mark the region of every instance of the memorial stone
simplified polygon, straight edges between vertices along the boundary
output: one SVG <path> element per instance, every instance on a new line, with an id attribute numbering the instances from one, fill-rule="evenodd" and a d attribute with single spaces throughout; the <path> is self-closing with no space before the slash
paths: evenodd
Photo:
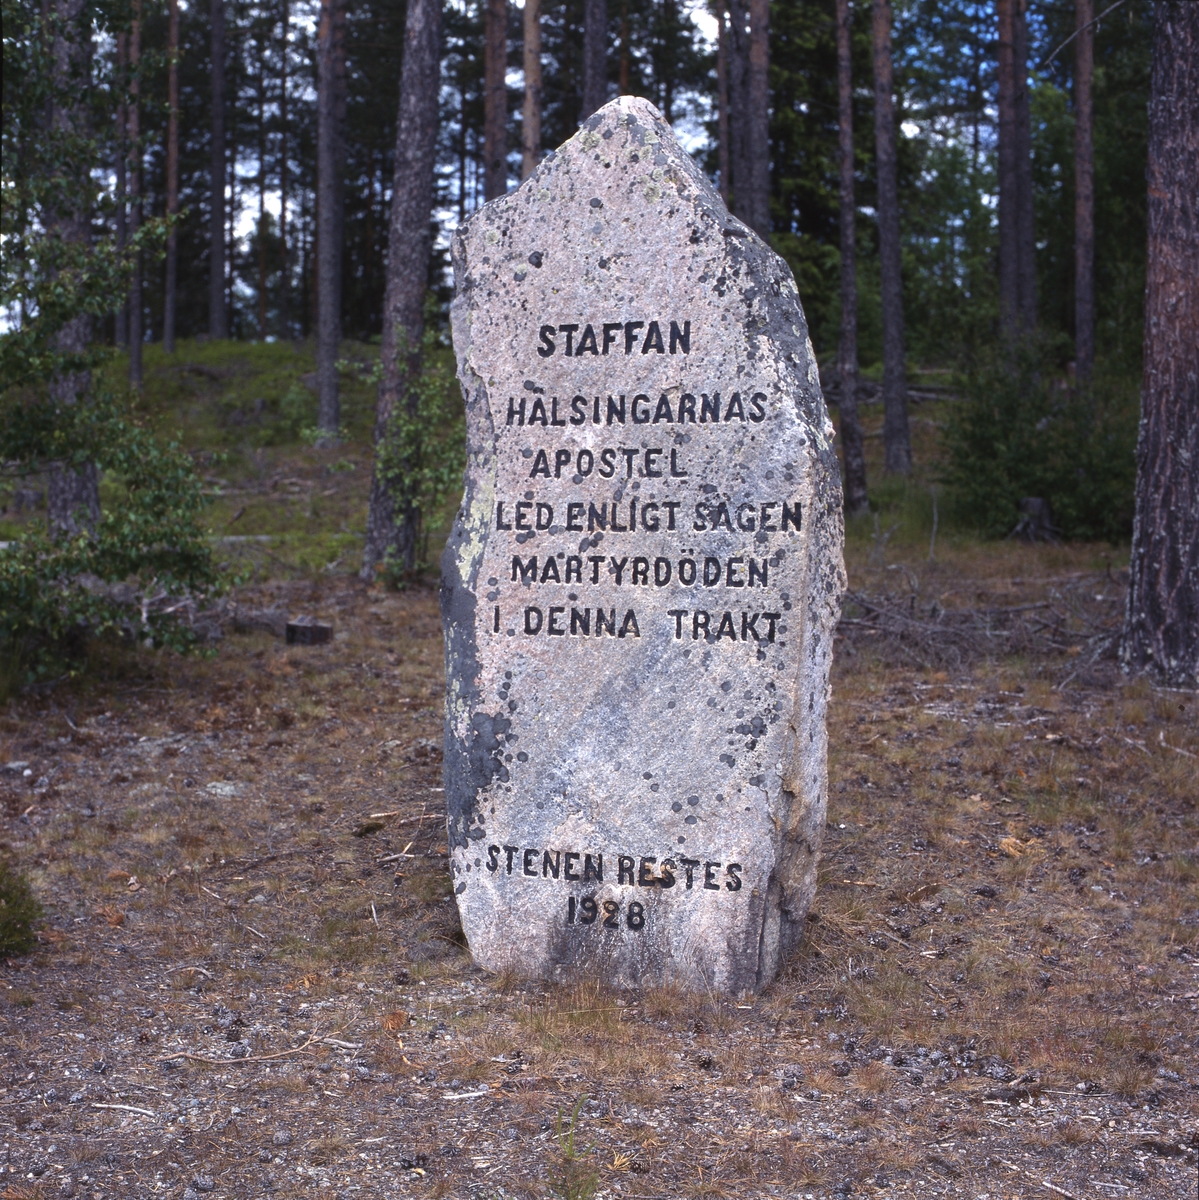
<path id="1" fill-rule="evenodd" d="M 842 500 L 833 436 L 795 283 L 785 263 L 733 216 L 649 102 L 624 96 L 606 105 L 514 192 L 482 207 L 454 235 L 453 336 L 466 407 L 468 455 L 464 498 L 444 554 L 442 599 L 447 669 L 445 774 L 452 881 L 470 951 L 483 968 L 551 979 L 588 979 L 619 987 L 664 984 L 741 994 L 764 986 L 801 933 L 813 894 L 826 804 L 826 716 L 832 639 L 844 582 Z"/>

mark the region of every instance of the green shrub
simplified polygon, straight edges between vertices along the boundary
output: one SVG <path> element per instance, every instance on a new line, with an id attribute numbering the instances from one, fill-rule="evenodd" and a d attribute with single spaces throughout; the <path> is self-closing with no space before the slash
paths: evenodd
<path id="1" fill-rule="evenodd" d="M 221 583 L 199 520 L 204 501 L 191 458 L 176 444 L 163 444 L 133 417 L 128 399 L 97 392 L 74 404 L 54 404 L 44 388 L 6 388 L 0 371 L 0 441 L 12 448 L 9 469 L 20 475 L 43 475 L 54 461 L 93 462 L 106 474 L 111 496 L 94 527 L 75 534 L 49 529 L 42 521 L 31 521 L 0 555 L 0 679 L 18 687 L 78 666 L 89 638 L 112 635 L 184 652 L 202 642 L 191 621 L 195 608 L 220 591 Z"/>
<path id="2" fill-rule="evenodd" d="M 414 522 L 415 553 L 413 563 L 398 562 L 391 551 L 380 574 L 391 586 L 402 586 L 413 568 L 419 572 L 428 567 L 430 534 L 441 519 L 448 500 L 460 494 L 465 463 L 465 411 L 451 353 L 441 343 L 437 331 L 430 327 L 425 334 L 420 373 L 407 390 L 406 403 L 397 404 L 375 451 L 375 476 L 380 485 L 391 493 L 395 513 L 410 513 Z M 378 362 L 362 378 L 377 387 L 382 368 Z"/>
<path id="3" fill-rule="evenodd" d="M 564 1200 L 592 1200 L 599 1185 L 599 1175 L 589 1163 L 589 1157 L 595 1148 L 594 1144 L 583 1148 L 576 1145 L 576 1137 L 580 1113 L 588 1097 L 585 1093 L 578 1099 L 567 1118 L 559 1109 L 555 1127 L 555 1136 L 558 1144 L 559 1158 L 556 1172 L 549 1185 L 552 1193 Z"/>
<path id="4" fill-rule="evenodd" d="M 960 515 L 986 536 L 1003 537 L 1019 523 L 1019 501 L 1030 496 L 1048 500 L 1056 530 L 1066 539 L 1120 541 L 1131 535 L 1138 408 L 1136 388 L 1124 381 L 1103 381 L 1088 389 L 1074 388 L 1040 373 L 1035 363 L 1027 359 L 1016 371 L 996 367 L 976 373 L 968 382 L 965 399 L 952 412 L 944 435 L 948 461 L 943 480 L 952 488 Z"/>
<path id="5" fill-rule="evenodd" d="M 34 896 L 27 880 L 19 874 L 4 860 L 0 858 L 0 958 L 26 954 L 32 950 L 36 942 L 34 927 L 42 915 L 41 907 Z"/>
<path id="6" fill-rule="evenodd" d="M 279 405 L 280 423 L 284 428 L 290 441 L 299 438 L 303 430 L 316 424 L 317 414 L 317 404 L 315 395 L 307 388 L 297 382 L 291 385 L 280 401 Z"/>

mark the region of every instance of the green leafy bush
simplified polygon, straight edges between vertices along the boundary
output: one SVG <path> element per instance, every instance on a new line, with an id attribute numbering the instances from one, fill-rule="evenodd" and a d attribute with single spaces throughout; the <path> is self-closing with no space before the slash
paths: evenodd
<path id="1" fill-rule="evenodd" d="M 34 929 L 42 914 L 41 907 L 34 895 L 27 880 L 13 869 L 4 859 L 0 858 L 0 957 L 6 957 L 27 954 L 33 949 L 36 941 Z"/>
<path id="2" fill-rule="evenodd" d="M 450 353 L 440 342 L 437 331 L 429 328 L 424 339 L 421 371 L 406 392 L 407 404 L 396 404 L 385 432 L 376 447 L 375 479 L 392 494 L 395 513 L 410 513 L 415 525 L 415 570 L 423 570 L 428 564 L 429 536 L 451 496 L 459 495 L 465 466 L 465 412 Z M 384 578 L 393 585 L 401 585 L 410 567 L 389 557 L 383 568 Z M 362 377 L 377 385 L 382 366 L 375 364 L 372 374 Z"/>
<path id="3" fill-rule="evenodd" d="M 291 440 L 298 439 L 304 429 L 315 426 L 317 417 L 317 404 L 315 395 L 307 388 L 297 382 L 291 385 L 280 401 L 279 406 L 280 422 Z"/>
<path id="4" fill-rule="evenodd" d="M 968 382 L 966 399 L 953 410 L 944 437 L 949 460 L 943 477 L 953 490 L 960 515 L 986 536 L 1001 537 L 1011 532 L 1019 522 L 1019 501 L 1030 496 L 1048 501 L 1056 530 L 1067 539 L 1120 541 L 1131 535 L 1138 403 L 1135 387 L 1112 380 L 1085 390 L 1065 386 L 1060 380 L 1043 379 L 1031 360 L 1015 371 L 994 368 L 976 373 Z"/>
<path id="5" fill-rule="evenodd" d="M 0 392 L 0 441 L 18 451 L 6 469 L 26 475 L 43 472 L 51 462 L 92 462 L 108 474 L 116 500 L 108 505 L 93 528 L 71 535 L 34 521 L 0 555 L 0 656 L 11 684 L 23 685 L 78 662 L 87 637 L 115 635 L 187 652 L 201 641 L 191 623 L 197 606 L 221 588 L 198 516 L 204 502 L 191 458 L 175 444 L 163 444 L 134 420 L 128 402 L 105 392 L 73 405 L 57 405 L 34 389 L 23 396 Z"/>

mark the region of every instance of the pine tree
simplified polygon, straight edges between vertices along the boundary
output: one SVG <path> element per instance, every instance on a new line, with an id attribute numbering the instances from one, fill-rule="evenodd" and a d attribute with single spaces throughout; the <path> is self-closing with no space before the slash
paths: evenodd
<path id="1" fill-rule="evenodd" d="M 1076 32 L 1074 95 L 1075 139 L 1075 350 L 1076 378 L 1084 385 L 1090 381 L 1093 372 L 1094 354 L 1094 177 L 1092 76 L 1093 72 L 1093 0 L 1075 0 Z"/>
<path id="2" fill-rule="evenodd" d="M 346 110 L 345 0 L 321 0 L 318 40 L 318 194 L 317 201 L 318 229 L 317 273 L 318 317 L 317 346 L 318 428 L 325 443 L 336 441 L 340 425 L 340 397 L 337 367 L 342 328 L 342 254 L 344 231 L 345 114 Z"/>
<path id="3" fill-rule="evenodd" d="M 855 160 L 853 133 L 852 56 L 852 17 L 849 0 L 836 0 L 840 174 L 841 325 L 838 352 L 838 397 L 845 479 L 844 503 L 847 513 L 859 512 L 868 506 L 863 438 L 857 407 L 858 364 L 857 331 Z"/>
<path id="4" fill-rule="evenodd" d="M 873 19 L 875 95 L 875 127 L 878 192 L 877 204 L 882 306 L 883 352 L 884 452 L 887 472 L 908 475 L 911 470 L 911 448 L 907 404 L 902 268 L 897 171 L 896 122 L 894 111 L 890 0 L 874 0 Z"/>
<path id="5" fill-rule="evenodd" d="M 407 29 L 401 76 L 388 252 L 388 274 L 381 355 L 382 376 L 377 401 L 374 437 L 376 456 L 371 489 L 362 577 L 372 580 L 380 566 L 391 562 L 397 570 L 410 571 L 415 565 L 419 515 L 405 491 L 404 462 L 385 452 L 405 414 L 415 403 L 414 391 L 421 368 L 424 333 L 424 308 L 431 250 L 438 116 L 438 82 L 441 35 L 441 0 L 408 0 Z"/>
<path id="6" fill-rule="evenodd" d="M 524 100 L 522 116 L 522 159 L 521 176 L 522 180 L 532 173 L 541 159 L 541 55 L 540 0 L 525 0 L 523 15 L 523 34 Z"/>
<path id="7" fill-rule="evenodd" d="M 179 43 L 179 13 L 178 0 L 169 0 L 168 67 L 169 74 L 167 99 L 169 112 L 166 157 L 166 187 L 165 210 L 167 217 L 172 218 L 178 214 L 179 128 L 179 76 L 178 65 Z M 167 237 L 163 311 L 163 341 L 165 352 L 173 354 L 176 349 L 176 305 L 178 286 L 178 236 L 177 231 L 173 225 Z"/>
<path id="8" fill-rule="evenodd" d="M 607 101 L 607 49 L 608 25 L 606 0 L 584 0 L 584 13 L 581 120 L 591 115 Z"/>
<path id="9" fill-rule="evenodd" d="M 1129 572 L 1130 582 L 1120 658 L 1125 671 L 1148 671 L 1169 687 L 1192 688 L 1199 684 L 1199 265 L 1199 221 L 1195 218 L 1199 189 L 1199 5 L 1172 0 L 1156 0 L 1153 17 L 1152 88 L 1149 109 L 1149 232 L 1142 415 L 1137 452 L 1136 512 Z"/>
<path id="10" fill-rule="evenodd" d="M 225 256 L 225 174 L 227 149 L 225 134 L 225 13 L 224 0 L 210 0 L 211 38 L 211 137 L 209 271 L 209 307 L 208 334 L 214 340 L 228 337 L 228 327 L 225 288 L 226 263 Z"/>

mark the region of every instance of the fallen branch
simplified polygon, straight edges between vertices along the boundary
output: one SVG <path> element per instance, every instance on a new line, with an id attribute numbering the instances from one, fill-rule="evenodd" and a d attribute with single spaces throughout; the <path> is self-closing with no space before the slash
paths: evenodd
<path id="1" fill-rule="evenodd" d="M 156 1113 L 152 1110 L 121 1104 L 112 1104 L 94 1102 L 89 1106 L 96 1109 L 117 1110 L 135 1113 L 152 1117 L 156 1117 Z"/>
<path id="2" fill-rule="evenodd" d="M 1053 1184 L 1047 1180 L 1040 1180 L 1042 1186 L 1051 1191 L 1070 1200 L 1076 1200 L 1073 1194 Z M 1029 1177 L 1036 1179 L 1030 1173 Z"/>
<path id="3" fill-rule="evenodd" d="M 1199 758 L 1199 755 L 1185 749 L 1171 745 L 1164 740 L 1164 731 L 1159 731 L 1159 744 L 1165 748 L 1170 750 L 1178 754 L 1194 759 Z"/>
<path id="4" fill-rule="evenodd" d="M 1136 741 L 1125 736 L 1121 736 L 1121 740 L 1145 754 L 1152 759 L 1152 755 L 1143 742 Z"/>
<path id="5" fill-rule="evenodd" d="M 155 1062 L 168 1062 L 182 1059 L 201 1062 L 211 1065 L 232 1066 L 255 1062 L 271 1060 L 306 1051 L 310 1046 L 326 1041 L 320 1037 L 312 1037 L 300 1046 L 267 1055 L 248 1056 L 241 1058 L 222 1059 L 181 1051 L 158 1058 Z"/>

